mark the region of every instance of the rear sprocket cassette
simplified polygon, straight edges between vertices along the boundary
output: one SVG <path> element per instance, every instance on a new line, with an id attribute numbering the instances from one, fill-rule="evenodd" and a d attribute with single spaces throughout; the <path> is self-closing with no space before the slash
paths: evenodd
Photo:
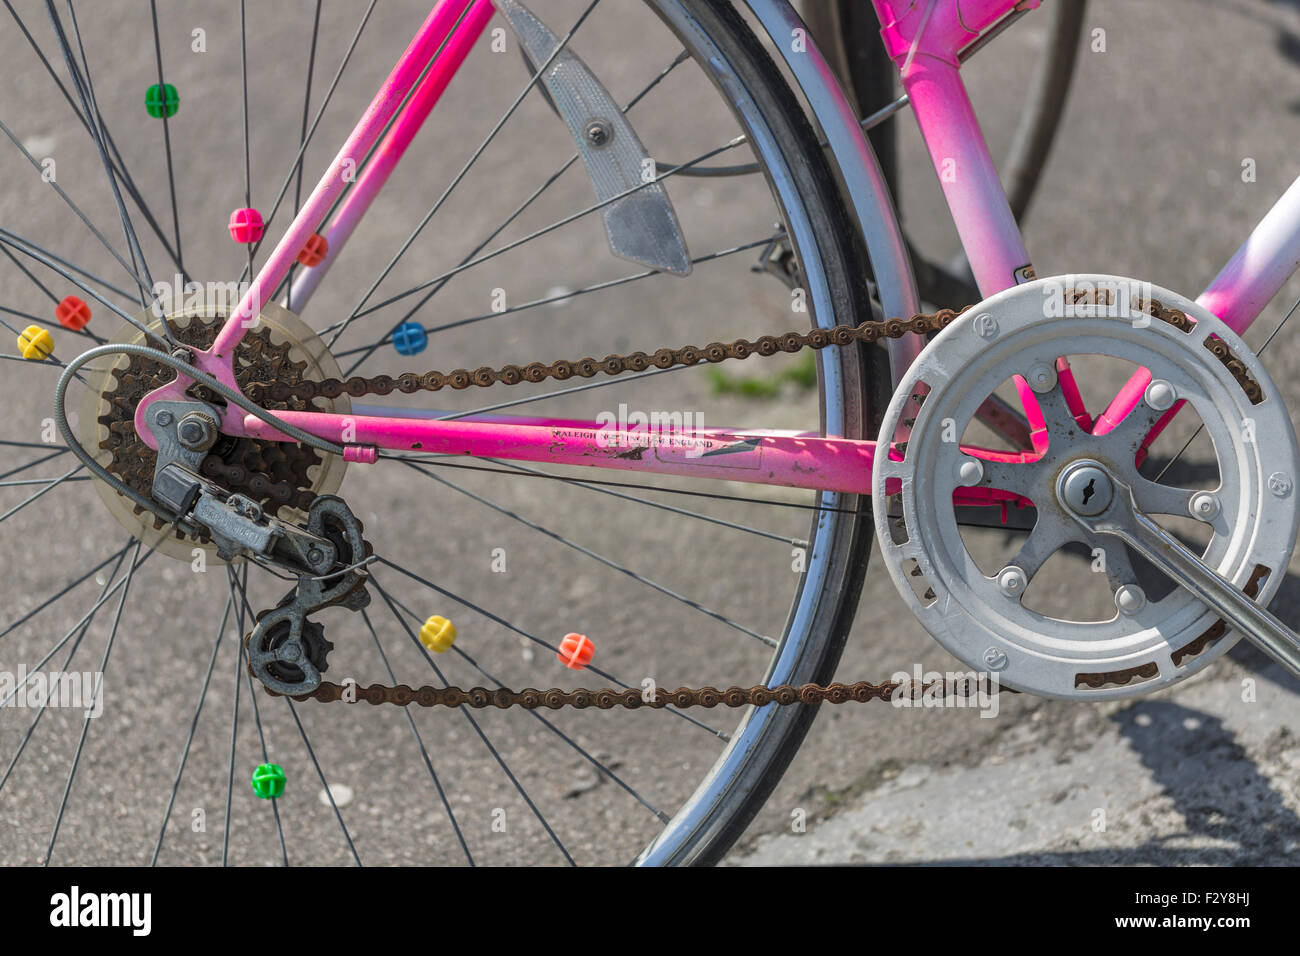
<path id="1" fill-rule="evenodd" d="M 323 456 L 309 446 L 222 435 L 203 462 L 202 473 L 226 487 L 258 501 L 267 512 L 292 520 L 301 518 L 314 495 L 334 493 L 340 485 L 345 464 L 339 457 Z M 81 409 L 82 439 L 108 471 L 144 495 L 150 494 L 157 455 L 137 435 L 134 420 L 136 406 L 147 394 L 176 378 L 172 368 L 132 354 L 89 375 L 89 389 Z M 293 383 L 339 376 L 339 367 L 312 330 L 291 313 L 270 302 L 247 332 L 234 354 L 235 379 L 241 387 L 280 382 Z M 117 519 L 140 538 L 179 559 L 191 560 L 194 545 L 207 543 L 190 541 L 179 532 L 168 531 L 158 517 L 146 514 L 104 483 L 97 481 L 101 496 Z M 202 304 L 192 303 L 165 319 L 178 342 L 200 349 L 209 348 L 229 309 L 224 298 L 209 296 Z M 264 403 L 269 410 L 321 410 L 346 414 L 351 409 L 348 396 Z M 141 343 L 144 334 L 128 324 L 116 341 Z M 197 386 L 189 393 L 198 400 L 222 404 L 205 387 Z M 262 491 L 268 483 L 292 490 L 287 498 Z M 157 330 L 161 321 L 146 313 L 140 323 Z"/>

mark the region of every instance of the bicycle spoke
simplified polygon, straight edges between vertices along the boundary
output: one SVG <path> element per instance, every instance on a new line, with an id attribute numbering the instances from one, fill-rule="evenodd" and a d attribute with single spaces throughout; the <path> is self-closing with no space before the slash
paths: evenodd
<path id="1" fill-rule="evenodd" d="M 103 118 L 98 109 L 84 48 L 81 49 L 84 78 L 78 69 L 72 49 L 54 6 L 54 0 L 46 0 L 46 7 L 64 56 L 65 63 L 81 102 L 83 111 L 90 123 L 100 160 L 112 190 L 123 230 L 131 255 L 133 270 L 143 274 L 145 283 L 141 290 L 140 303 L 142 309 L 148 307 L 147 295 L 153 286 L 153 280 L 129 214 L 122 199 L 115 172 L 109 158 L 103 135 Z M 82 44 L 71 0 L 67 1 L 69 16 L 79 48 Z"/>
<path id="2" fill-rule="evenodd" d="M 825 513 L 855 514 L 857 510 L 759 498 L 698 491 L 640 483 L 571 478 L 539 471 L 535 473 L 518 473 L 505 469 L 465 464 L 459 461 L 465 456 L 446 456 L 442 459 L 428 456 L 418 457 L 382 453 L 381 458 L 388 460 L 414 462 L 439 467 L 498 474 L 519 477 L 535 477 L 584 485 L 652 491 L 683 496 L 789 508 Z M 444 458 L 456 458 L 454 462 Z"/>
<path id="3" fill-rule="evenodd" d="M 310 143 L 348 63 L 378 0 L 370 1 L 327 90 L 325 96 L 312 121 L 311 127 L 302 138 L 298 152 L 283 181 L 271 210 L 264 222 L 264 227 L 268 230 L 290 185 L 296 174 L 301 184 L 302 168 L 306 148 Z M 241 275 L 241 280 L 248 278 L 248 273 Z M 263 239 L 256 244 L 259 249 Z M 297 205 L 295 200 L 295 216 L 297 211 Z"/>
<path id="4" fill-rule="evenodd" d="M 362 866 L 361 862 L 351 836 L 348 830 L 304 727 L 297 713 L 292 698 L 284 697 L 302 738 L 310 758 L 316 771 L 334 814 L 341 828 L 351 854 L 357 866 Z"/>
<path id="5" fill-rule="evenodd" d="M 479 723 L 467 709 L 459 708 L 460 713 L 465 717 L 493 758 L 514 787 L 569 865 L 577 865 L 544 816 L 481 727 Z M 395 619 L 424 657 L 443 687 L 450 686 L 443 673 L 405 620 L 393 604 L 388 594 L 372 577 L 371 582 L 385 602 Z"/>
<path id="6" fill-rule="evenodd" d="M 557 56 L 566 49 L 572 38 L 601 0 L 591 0 L 574 25 L 560 41 L 552 52 L 534 73 L 530 80 L 438 198 L 432 207 L 367 291 L 350 317 L 326 344 L 331 347 L 346 328 L 348 321 L 355 317 L 371 296 L 443 205 L 515 112 L 519 106 Z"/>
<path id="7" fill-rule="evenodd" d="M 660 810 L 624 781 L 610 768 L 588 752 L 535 710 L 528 710 L 529 714 L 537 719 L 565 743 L 626 792 L 663 823 L 668 823 L 670 819 L 669 815 Z M 480 665 L 476 660 L 461 648 L 454 645 L 450 649 L 491 682 L 498 688 L 504 688 L 506 685 Z M 388 599 L 416 623 L 421 623 L 421 618 L 396 598 L 390 595 Z M 396 680 L 390 670 L 390 679 Z"/>
<path id="8" fill-rule="evenodd" d="M 510 315 L 553 303 L 566 301 L 594 292 L 606 290 L 664 274 L 658 270 L 647 270 L 598 283 L 570 291 L 562 292 L 507 308 L 499 312 L 491 312 L 425 328 L 426 333 L 431 336 L 437 333 L 501 316 Z M 383 345 L 391 341 L 396 327 L 377 342 L 351 349 L 333 353 L 336 359 L 362 352 L 362 358 L 352 364 L 344 374 L 345 378 L 352 375 L 363 362 Z M 701 256 L 691 260 L 692 265 L 702 264 L 766 245 L 772 240 L 767 238 Z M 346 324 L 345 320 L 335 325 L 340 328 Z M 411 312 L 401 321 L 406 322 Z"/>
<path id="9" fill-rule="evenodd" d="M 36 728 L 49 706 L 49 697 L 46 698 L 29 726 L 13 756 L 10 760 L 0 781 L 0 792 L 3 792 L 4 787 L 22 755 Z M 60 670 L 66 672 L 70 666 L 74 657 L 93 621 L 93 614 L 77 631 L 77 636 Z M 101 599 L 120 569 L 123 560 L 130 545 L 128 544 L 118 552 L 113 570 L 109 573 L 100 594 Z"/>
<path id="10" fill-rule="evenodd" d="M 223 868 L 229 866 L 229 846 L 232 827 L 232 809 L 234 774 L 237 747 L 239 708 L 242 685 L 239 679 L 242 662 L 242 656 L 236 652 L 234 680 L 235 688 L 232 711 L 225 811 L 223 830 L 223 839 L 221 864 Z"/>
<path id="11" fill-rule="evenodd" d="M 123 577 L 107 592 L 97 599 L 90 609 L 51 649 L 42 660 L 28 670 L 29 674 L 35 674 L 71 639 L 77 630 L 93 617 L 100 607 L 127 582 L 129 575 L 141 566 L 154 552 L 156 546 L 150 548 L 142 558 L 135 560 L 128 572 L 128 576 Z M 0 708 L 6 706 L 26 684 L 19 684 L 4 700 L 0 700 Z"/>
<path id="12" fill-rule="evenodd" d="M 41 325 L 56 331 L 65 331 L 65 328 L 56 321 L 51 321 L 47 318 L 7 307 L 0 306 L 0 311 L 11 316 Z M 79 330 L 66 329 L 74 334 L 89 338 L 97 344 L 105 344 L 105 339 L 84 328 Z M 0 250 L 9 255 L 8 247 L 0 246 Z"/>
<path id="13" fill-rule="evenodd" d="M 238 633 L 241 637 L 238 642 L 240 665 L 247 683 L 262 755 L 262 763 L 266 764 L 270 762 L 263 724 L 260 718 L 260 707 L 253 683 L 252 675 L 247 666 L 247 657 L 242 638 L 246 631 L 247 618 L 251 618 L 253 613 L 248 603 L 246 592 L 248 565 L 244 564 L 241 570 L 243 583 L 230 566 L 227 566 L 227 578 L 228 588 L 233 598 L 237 586 L 240 600 L 237 616 Z M 289 866 L 286 843 L 278 805 L 279 797 L 271 797 L 270 803 L 282 856 L 282 862 L 285 867 Z"/>
<path id="14" fill-rule="evenodd" d="M 543 471 L 508 461 L 490 458 L 485 460 L 501 465 L 522 473 L 545 477 L 553 477 L 564 483 L 649 507 L 673 513 L 773 540 L 796 547 L 807 548 L 808 542 L 803 539 L 792 538 L 723 519 L 633 495 L 624 494 L 605 488 L 583 483 L 563 476 L 552 476 Z"/>
<path id="15" fill-rule="evenodd" d="M 779 646 L 777 641 L 729 618 L 624 566 L 553 531 L 456 484 L 426 471 L 416 464 L 408 461 L 407 466 L 433 480 L 471 498 L 479 503 L 524 525 L 594 560 L 603 565 L 655 590 L 671 599 L 718 621 L 772 648 Z"/>
<path id="16" fill-rule="evenodd" d="M 131 546 L 132 541 L 128 540 L 127 544 L 75 579 L 36 607 L 13 622 L 0 631 L 0 638 L 2 638 L 43 610 L 59 600 L 86 580 L 112 562 L 121 558 Z M 111 574 L 109 580 L 113 579 Z"/>
<path id="17" fill-rule="evenodd" d="M 4 521 L 36 500 L 63 483 L 69 478 L 85 467 L 83 463 L 61 476 L 47 482 L 44 488 L 30 496 L 21 503 L 8 511 L 0 515 L 0 522 Z"/>
<path id="18" fill-rule="evenodd" d="M 27 470 L 35 466 L 51 460 L 66 453 L 70 450 L 65 447 L 58 447 L 50 454 L 0 474 L 0 479 L 4 479 Z M 47 449 L 51 446 L 45 446 Z"/>
<path id="19" fill-rule="evenodd" d="M 0 481 L 0 487 L 13 487 L 30 486 L 47 484 L 56 480 L 52 478 L 39 478 L 35 479 L 26 479 L 18 480 Z M 74 476 L 61 479 L 66 483 L 80 482 L 93 480 L 92 476 Z"/>
<path id="20" fill-rule="evenodd" d="M 459 844 L 470 867 L 475 865 L 473 858 L 443 787 L 435 770 L 430 756 L 409 709 L 404 707 L 403 712 L 414 737 L 441 803 L 447 815 Z M 361 609 L 362 617 L 391 682 L 397 684 L 397 679 L 366 609 Z"/>
<path id="21" fill-rule="evenodd" d="M 55 180 L 51 179 L 49 183 L 56 193 L 83 223 L 92 234 L 118 262 L 139 287 L 141 296 L 150 290 L 134 264 L 128 263 L 112 245 L 104 234 L 89 219 L 79 206 Z M 9 127 L 0 120 L 0 129 L 23 154 L 38 171 L 43 172 L 40 162 L 32 155 Z M 136 296 L 127 296 L 134 300 Z"/>
<path id="22" fill-rule="evenodd" d="M 310 115 L 310 99 L 319 32 L 320 19 L 323 0 L 317 0 L 315 10 L 308 57 L 300 137 L 299 156 L 306 148 Z M 296 171 L 292 171 L 286 181 L 296 177 L 295 188 L 292 210 L 295 219 L 300 209 L 301 195 L 304 171 L 302 162 L 295 162 Z M 296 262 L 291 265 L 286 277 L 286 309 L 293 311 L 292 292 L 293 281 L 297 266 Z M 276 212 L 282 196 L 277 196 L 277 200 L 271 211 L 268 221 Z"/>
<path id="23" fill-rule="evenodd" d="M 158 335 L 150 330 L 136 319 L 74 276 L 71 272 L 56 265 L 52 256 L 44 249 L 34 243 L 30 243 L 0 227 L 0 241 L 9 245 L 60 273 L 64 278 L 101 303 L 143 333 L 147 339 L 158 342 Z M 161 330 L 170 336 L 170 332 L 165 322 Z"/>
<path id="24" fill-rule="evenodd" d="M 51 302 L 57 304 L 60 300 L 44 283 L 21 262 L 12 253 L 7 247 L 0 247 L 0 251 L 25 275 L 49 298 Z"/>
<path id="25" fill-rule="evenodd" d="M 167 827 L 176 799 L 189 756 L 202 710 L 214 671 L 219 650 L 224 637 L 234 604 L 234 597 L 232 593 L 228 598 L 217 632 L 209 662 L 198 696 L 183 749 L 180 758 L 151 859 L 150 866 L 156 866 L 163 844 Z"/>
<path id="26" fill-rule="evenodd" d="M 521 204 L 467 254 L 458 265 L 463 265 L 472 259 L 531 206 L 539 198 L 581 157 L 575 152 Z M 674 60 L 645 86 L 621 111 L 626 114 L 678 66 L 690 58 L 684 49 Z M 395 324 L 383 341 L 391 340 L 392 333 L 402 324 L 408 321 L 434 297 L 446 284 L 446 280 L 433 288 Z M 337 324 L 338 332 L 335 337 L 342 332 L 348 321 Z M 322 331 L 321 335 L 334 330 L 333 326 Z"/>
<path id="27" fill-rule="evenodd" d="M 105 130 L 105 137 L 114 157 L 114 169 L 121 179 L 136 206 L 143 215 L 169 255 L 175 261 L 177 257 L 131 177 L 124 167 L 120 153 L 111 135 Z M 36 42 L 20 16 L 14 9 L 9 0 L 2 0 L 29 44 L 82 127 L 93 138 L 94 134 L 89 123 L 59 78 L 49 60 Z M 189 276 L 183 275 L 188 282 Z"/>
<path id="28" fill-rule="evenodd" d="M 380 557 L 377 562 L 383 564 L 459 604 L 499 624 L 507 629 L 552 652 L 558 654 L 559 648 L 524 630 L 473 602 L 428 580 L 393 562 Z M 662 710 L 673 714 L 695 725 L 722 740 L 731 740 L 729 735 L 707 724 L 688 713 L 670 705 Z M 631 689 L 630 686 L 613 675 L 589 664 L 586 669 L 623 690 Z"/>
<path id="29" fill-rule="evenodd" d="M 134 302 L 135 298 L 132 294 L 97 275 L 89 272 L 83 268 L 56 254 L 47 248 L 40 248 L 42 252 L 54 262 L 68 270 L 89 279 L 97 284 L 129 301 Z M 34 249 L 38 246 L 8 230 L 0 229 L 0 233 L 26 243 Z M 60 277 L 66 277 L 64 271 L 56 269 Z M 4 251 L 13 258 L 6 247 Z"/>
<path id="30" fill-rule="evenodd" d="M 366 316 L 485 262 L 624 199 L 717 155 L 747 143 L 746 137 L 741 135 L 725 144 L 639 184 L 560 219 L 535 231 L 484 254 L 364 310 L 359 308 L 348 317 L 347 322 Z M 331 341 L 337 340 L 340 330 Z"/>
<path id="31" fill-rule="evenodd" d="M 76 748 L 43 863 L 45 867 L 49 865 L 52 854 L 72 790 L 90 727 L 92 722 L 88 718 L 83 720 L 82 730 Z M 99 677 L 91 698 L 91 710 L 103 690 L 102 686 L 108 663 L 120 626 L 123 609 L 129 593 L 130 584 L 139 565 L 135 563 L 124 579 L 122 593 L 116 608 L 113 622 L 98 673 Z M 137 540 L 133 561 L 138 558 L 142 545 Z"/>
<path id="32" fill-rule="evenodd" d="M 251 158 L 248 99 L 246 0 L 240 0 L 239 12 L 240 32 L 240 53 L 242 104 L 244 173 L 244 208 L 252 208 L 251 193 Z M 245 247 L 247 252 L 247 276 L 253 276 L 254 252 L 253 243 L 247 243 Z"/>
<path id="33" fill-rule="evenodd" d="M 179 269 L 184 273 L 182 244 L 177 201 L 177 194 L 169 126 L 170 115 L 165 106 L 162 112 L 164 142 L 176 248 L 175 256 Z M 156 0 L 150 0 L 150 6 L 158 81 L 158 88 L 162 91 L 166 91 L 162 60 L 161 44 L 159 31 Z"/>
<path id="34" fill-rule="evenodd" d="M 1159 482 L 1168 471 L 1181 457 L 1206 427 L 1202 421 L 1174 456 L 1160 470 L 1155 476 L 1153 481 Z M 1300 309 L 1300 298 L 1294 303 L 1255 354 L 1260 358 L 1264 351 L 1296 312 Z"/>

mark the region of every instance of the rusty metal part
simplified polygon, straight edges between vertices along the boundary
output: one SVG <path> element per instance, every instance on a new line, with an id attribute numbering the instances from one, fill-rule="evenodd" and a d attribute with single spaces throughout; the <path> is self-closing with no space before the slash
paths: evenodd
<path id="1" fill-rule="evenodd" d="M 345 394 L 354 398 L 370 395 L 386 396 L 397 390 L 405 394 L 430 391 L 541 382 L 550 379 L 564 381 L 574 377 L 592 378 L 603 372 L 611 376 L 629 372 L 641 372 L 653 367 L 661 369 L 761 356 L 860 343 L 871 344 L 884 339 L 899 338 L 909 332 L 923 334 L 938 333 L 971 306 L 958 310 L 944 309 L 930 314 L 918 313 L 908 319 L 870 320 L 854 325 L 759 337 L 756 342 L 741 338 L 729 343 L 714 342 L 702 347 L 663 348 L 651 354 L 639 351 L 624 355 L 612 354 L 598 360 L 592 357 L 521 366 L 510 364 L 495 369 L 485 365 L 472 371 L 462 368 L 446 373 L 434 370 L 423 373 L 408 373 L 316 381 L 256 383 L 244 389 L 251 399 L 260 403 L 335 398 Z M 1155 299 L 1141 299 L 1135 305 L 1141 310 L 1186 332 L 1194 323 L 1183 311 L 1167 308 Z M 1253 399 L 1260 392 L 1243 365 L 1224 346 L 1222 355 L 1212 348 Z M 1082 293 L 1074 301 L 1085 301 Z"/>
<path id="2" fill-rule="evenodd" d="M 314 498 L 308 471 L 322 461 L 314 449 L 305 445 L 222 436 L 202 464 L 202 473 L 223 483 L 227 487 L 253 496 L 272 515 L 286 505 L 306 512 Z M 149 393 L 175 379 L 176 371 L 171 368 L 133 355 L 126 366 L 110 370 L 114 385 L 102 394 L 110 409 L 97 419 L 109 432 L 99 445 L 112 454 L 106 468 L 142 494 L 150 493 L 157 454 L 138 437 L 133 419 L 137 405 Z M 236 381 L 245 389 L 266 381 L 302 382 L 307 362 L 290 360 L 291 343 L 274 344 L 268 327 L 248 331 L 233 357 Z M 196 349 L 208 349 L 224 319 L 193 317 L 186 326 L 169 319 L 168 324 L 177 340 Z M 265 404 L 269 410 L 311 410 L 314 406 L 308 401 L 292 399 Z M 195 386 L 192 396 L 206 402 L 213 398 L 205 387 Z M 161 519 L 155 519 L 155 529 L 164 527 Z"/>
<path id="3" fill-rule="evenodd" d="M 906 320 L 894 319 L 760 337 L 755 343 L 745 339 L 672 349 L 557 362 L 438 372 L 316 381 L 252 383 L 244 391 L 260 403 L 335 398 L 344 393 L 352 397 L 476 387 L 593 377 L 603 371 L 609 375 L 746 358 L 754 354 L 764 356 L 897 338 L 909 332 L 925 334 L 942 330 L 965 310 L 917 314 Z M 977 692 L 1017 691 L 980 682 L 870 682 L 714 688 L 656 689 L 652 696 L 635 689 L 522 690 L 394 685 L 372 684 L 366 687 L 322 681 L 311 693 L 293 696 L 298 701 L 387 703 L 400 706 L 549 709 L 701 707 L 866 702 L 872 700 L 895 701 L 899 692 L 915 697 L 971 696 Z M 1137 301 L 1136 308 L 1186 332 L 1195 324 L 1183 311 L 1167 308 L 1154 298 Z M 1254 401 L 1260 392 L 1241 362 L 1224 347 L 1224 355 L 1212 349 Z M 1195 655 L 1227 631 L 1221 621 L 1177 653 Z M 1142 675 L 1118 673 L 1086 675 L 1094 680 L 1126 682 Z M 1088 293 L 1079 293 L 1074 301 L 1082 302 Z"/>
<path id="4" fill-rule="evenodd" d="M 293 696 L 298 701 L 387 703 L 402 706 L 445 707 L 551 709 L 569 708 L 584 709 L 691 707 L 729 707 L 828 703 L 865 702 L 872 700 L 895 701 L 900 693 L 913 699 L 938 699 L 1017 691 L 970 679 L 958 681 L 939 681 L 921 684 L 913 681 L 874 683 L 870 682 L 763 686 L 717 688 L 710 686 L 698 688 L 656 689 L 653 694 L 637 689 L 616 690 L 612 689 L 540 690 L 530 687 L 518 692 L 506 688 L 412 687 L 403 684 L 394 686 L 374 684 L 364 687 L 323 681 L 312 693 Z"/>

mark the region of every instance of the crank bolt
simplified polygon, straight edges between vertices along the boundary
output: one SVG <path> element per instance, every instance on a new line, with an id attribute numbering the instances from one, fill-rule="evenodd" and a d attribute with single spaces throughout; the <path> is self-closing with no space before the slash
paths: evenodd
<path id="1" fill-rule="evenodd" d="M 1189 503 L 1189 511 L 1193 517 L 1203 521 L 1211 521 L 1219 515 L 1221 507 L 1220 502 L 1217 496 L 1208 492 L 1201 492 L 1193 495 Z"/>
<path id="2" fill-rule="evenodd" d="M 262 238 L 264 231 L 264 223 L 260 212 L 254 208 L 240 208 L 233 211 L 230 217 L 228 227 L 232 239 L 237 243 L 246 245 L 258 242 Z"/>
<path id="3" fill-rule="evenodd" d="M 169 118 L 175 115 L 179 106 L 179 97 L 175 85 L 169 84 L 152 84 L 146 91 L 145 103 L 148 114 L 154 118 Z"/>
<path id="4" fill-rule="evenodd" d="M 52 355 L 54 350 L 53 338 L 49 332 L 39 326 L 33 325 L 25 328 L 17 338 L 18 348 L 23 358 L 28 360 L 43 361 Z"/>
<path id="5" fill-rule="evenodd" d="M 199 413 L 193 413 L 185 416 L 180 422 L 177 428 L 177 438 L 180 444 L 188 450 L 195 451 L 206 450 L 214 445 L 218 434 L 216 424 L 210 416 Z"/>
<path id="6" fill-rule="evenodd" d="M 424 328 L 417 322 L 404 322 L 395 329 L 392 335 L 392 339 L 395 350 L 402 356 L 411 356 L 421 353 L 428 345 L 428 335 Z"/>
<path id="7" fill-rule="evenodd" d="M 1026 375 L 1026 380 L 1035 393 L 1046 393 L 1056 386 L 1058 379 L 1057 372 L 1053 366 L 1039 363 L 1031 367 Z"/>
<path id="8" fill-rule="evenodd" d="M 268 763 L 259 765 L 254 771 L 250 782 L 255 795 L 261 799 L 271 799 L 280 797 L 284 792 L 286 780 L 284 769 L 278 765 Z"/>
<path id="9" fill-rule="evenodd" d="M 569 632 L 561 641 L 558 659 L 567 667 L 574 670 L 582 670 L 589 664 L 594 655 L 594 644 L 584 635 Z"/>
<path id="10" fill-rule="evenodd" d="M 1127 615 L 1134 615 L 1141 611 L 1148 603 L 1144 591 L 1136 585 L 1122 585 L 1115 593 L 1114 598 L 1116 606 L 1121 613 Z"/>
<path id="11" fill-rule="evenodd" d="M 974 458 L 967 458 L 958 466 L 958 483 L 962 486 L 969 487 L 979 484 L 984 478 L 984 468 L 980 461 Z"/>
<path id="12" fill-rule="evenodd" d="M 1003 594 L 1009 597 L 1019 597 L 1024 591 L 1028 582 L 1025 572 L 1017 566 L 1008 566 L 999 573 L 997 581 L 999 589 Z"/>
<path id="13" fill-rule="evenodd" d="M 81 299 L 75 296 L 69 295 L 58 303 L 55 310 L 56 320 L 64 327 L 74 331 L 80 331 L 90 322 L 92 313 L 88 305 Z"/>
<path id="14" fill-rule="evenodd" d="M 1153 409 L 1157 411 L 1164 411 L 1170 408 L 1177 399 L 1177 393 L 1172 384 L 1166 381 L 1157 379 L 1152 381 L 1148 386 L 1144 395 L 1146 403 Z"/>
<path id="15" fill-rule="evenodd" d="M 457 637 L 456 627 L 445 617 L 435 615 L 428 618 L 419 632 L 420 641 L 426 648 L 437 653 L 441 653 L 450 649 Z"/>
<path id="16" fill-rule="evenodd" d="M 1267 478 L 1267 484 L 1270 490 L 1276 497 L 1283 498 L 1289 496 L 1293 488 L 1293 484 L 1291 478 L 1285 474 L 1280 472 L 1274 472 Z"/>
<path id="17" fill-rule="evenodd" d="M 329 244 L 325 237 L 317 233 L 313 233 L 299 252 L 296 260 L 305 267 L 316 267 L 328 256 Z"/>
<path id="18" fill-rule="evenodd" d="M 1070 511 L 1080 515 L 1095 516 L 1105 511 L 1113 496 L 1113 484 L 1104 470 L 1092 463 L 1081 462 L 1065 470 L 1057 481 L 1057 498 Z"/>
<path id="19" fill-rule="evenodd" d="M 1008 663 L 1008 657 L 1002 650 L 996 647 L 989 647 L 984 653 L 982 657 L 985 666 L 991 671 L 999 671 L 1005 668 Z"/>

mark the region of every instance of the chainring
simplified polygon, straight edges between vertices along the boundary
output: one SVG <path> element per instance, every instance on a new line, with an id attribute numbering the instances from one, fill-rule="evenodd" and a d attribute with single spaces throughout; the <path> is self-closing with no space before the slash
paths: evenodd
<path id="1" fill-rule="evenodd" d="M 1283 583 L 1300 519 L 1292 486 L 1300 466 L 1295 436 L 1281 393 L 1239 337 L 1209 311 L 1170 291 L 1114 276 L 1080 275 L 1038 280 L 997 294 L 963 314 L 930 343 L 899 384 L 886 415 L 873 472 L 874 517 L 885 566 L 911 612 L 942 645 L 972 669 L 996 675 L 1005 686 L 1049 697 L 1092 700 L 1140 696 L 1201 670 L 1235 643 L 1221 620 L 1181 588 L 1149 601 L 1129 556 L 1103 535 L 1094 537 L 1068 516 L 1055 497 L 1056 478 L 1076 459 L 1094 459 L 1134 489 L 1137 506 L 1166 525 L 1175 518 L 1211 535 L 1202 558 L 1231 584 L 1266 604 Z M 1138 471 L 1152 429 L 1175 410 L 1183 401 L 1199 415 L 1217 458 L 1218 488 L 1174 488 Z M 1081 410 L 1068 357 L 1133 363 L 1154 377 L 1131 412 L 1099 428 L 1096 409 Z M 1034 507 L 1034 527 L 1005 562 L 981 566 L 958 527 L 955 506 L 972 498 L 999 507 Z M 1039 441 L 1031 452 L 1000 452 L 963 443 L 978 408 L 1010 379 L 1027 407 L 1037 407 Z M 1094 579 L 1069 578 L 1060 589 L 1074 614 L 1048 615 L 1024 597 L 1045 562 L 1068 545 L 1102 553 L 1100 567 L 1079 563 L 1071 575 L 1105 571 Z M 1087 596 L 1102 579 L 1110 589 L 1106 607 L 1088 603 Z M 1198 515 L 1196 501 L 1212 500 L 1213 507 Z"/>

